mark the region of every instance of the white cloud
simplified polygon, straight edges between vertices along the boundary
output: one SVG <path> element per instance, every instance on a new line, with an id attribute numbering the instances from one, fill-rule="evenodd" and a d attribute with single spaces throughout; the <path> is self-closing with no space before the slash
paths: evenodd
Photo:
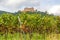
<path id="1" fill-rule="evenodd" d="M 20 4 L 25 1 L 27 0 L 4 0 L 6 1 L 3 0 L 1 1 L 0 2 L 0 10 L 12 12 L 14 12 L 20 9 L 18 7 L 24 4 Z"/>
<path id="2" fill-rule="evenodd" d="M 12 12 L 14 12 L 18 10 L 18 6 L 23 2 L 27 0 L 0 0 L 0 10 Z"/>
<path id="3" fill-rule="evenodd" d="M 60 5 L 56 5 L 52 6 L 48 11 L 50 15 L 51 13 L 55 15 L 60 15 Z"/>
<path id="4" fill-rule="evenodd" d="M 6 4 L 9 5 L 15 5 L 25 1 L 27 0 L 8 0 Z"/>
<path id="5" fill-rule="evenodd" d="M 9 11 L 10 12 L 14 12 L 24 8 L 25 7 L 33 7 L 41 11 L 45 11 L 49 9 L 47 8 L 50 8 L 52 6 L 47 4 L 45 2 L 45 0 L 0 0 L 0 10 Z M 51 0 L 46 0 L 46 1 L 50 1 Z"/>
<path id="6" fill-rule="evenodd" d="M 17 11 L 18 10 L 23 8 L 24 7 L 36 7 L 36 8 L 41 5 L 38 4 L 40 4 L 40 0 L 36 1 L 38 0 L 0 0 L 0 10 L 8 11 L 13 12 Z"/>

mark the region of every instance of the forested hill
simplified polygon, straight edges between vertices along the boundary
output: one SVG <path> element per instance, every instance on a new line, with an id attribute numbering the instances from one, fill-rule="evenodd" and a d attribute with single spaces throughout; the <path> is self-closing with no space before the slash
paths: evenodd
<path id="1" fill-rule="evenodd" d="M 35 11 L 37 12 L 25 12 L 26 14 L 37 14 L 35 13 L 43 15 L 44 16 L 45 15 L 49 15 L 46 10 L 46 12 L 39 11 Z M 8 13 L 8 14 L 12 12 L 2 11 L 0 9 L 0 14 L 2 14 L 6 13 L 4 14 Z M 17 12 L 11 13 L 15 15 L 19 14 L 24 13 L 24 12 L 19 11 Z"/>
<path id="2" fill-rule="evenodd" d="M 46 12 L 39 11 L 31 12 L 23 12 L 19 11 L 14 13 L 15 14 L 25 13 L 28 14 L 38 14 L 45 15 L 49 15 L 46 10 Z"/>
<path id="3" fill-rule="evenodd" d="M 10 13 L 11 12 L 3 11 L 0 10 L 0 14 L 6 13 Z"/>

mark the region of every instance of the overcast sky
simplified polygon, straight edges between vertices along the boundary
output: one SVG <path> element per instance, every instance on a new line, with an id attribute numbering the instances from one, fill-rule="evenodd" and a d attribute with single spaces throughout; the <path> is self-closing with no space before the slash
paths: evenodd
<path id="1" fill-rule="evenodd" d="M 38 10 L 43 11 L 48 11 L 50 13 L 54 13 L 56 16 L 58 14 L 59 16 L 60 10 L 60 0 L 0 0 L 0 10 L 11 12 L 15 12 L 19 10 L 22 10 L 26 7 L 33 7 Z"/>

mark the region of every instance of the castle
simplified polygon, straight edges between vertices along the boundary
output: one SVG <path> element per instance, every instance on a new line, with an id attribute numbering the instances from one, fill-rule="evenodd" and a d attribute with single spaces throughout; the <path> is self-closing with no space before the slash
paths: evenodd
<path id="1" fill-rule="evenodd" d="M 33 7 L 31 8 L 24 8 L 24 10 L 22 11 L 27 12 L 34 12 L 35 11 Z"/>

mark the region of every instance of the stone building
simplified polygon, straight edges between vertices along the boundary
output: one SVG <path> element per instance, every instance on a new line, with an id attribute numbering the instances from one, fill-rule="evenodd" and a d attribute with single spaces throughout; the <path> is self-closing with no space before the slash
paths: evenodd
<path id="1" fill-rule="evenodd" d="M 22 11 L 27 12 L 34 12 L 35 11 L 33 7 L 31 8 L 24 8 L 24 10 Z"/>

